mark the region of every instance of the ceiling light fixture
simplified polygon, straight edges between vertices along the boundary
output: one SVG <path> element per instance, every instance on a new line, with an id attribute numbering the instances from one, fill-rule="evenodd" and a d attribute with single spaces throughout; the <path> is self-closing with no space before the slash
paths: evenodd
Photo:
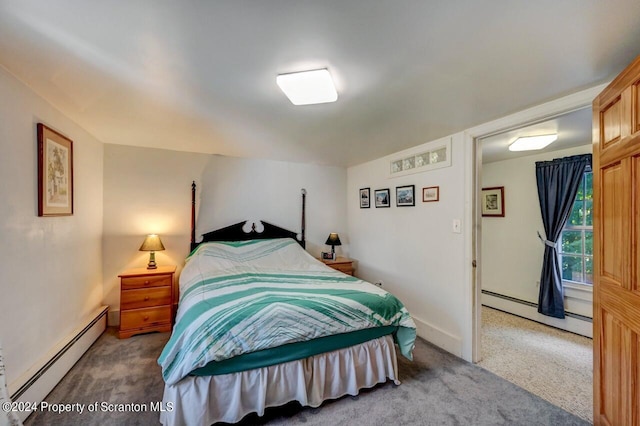
<path id="1" fill-rule="evenodd" d="M 276 75 L 276 82 L 280 88 L 294 105 L 304 105 L 333 102 L 337 100 L 338 96 L 331 75 L 327 69 L 319 69 L 307 71 Z"/>
<path id="2" fill-rule="evenodd" d="M 526 137 L 521 137 L 517 138 L 514 142 L 509 145 L 509 151 L 518 151 L 539 150 L 544 148 L 553 142 L 558 138 L 557 134 L 549 134 L 547 135 L 532 136 Z"/>

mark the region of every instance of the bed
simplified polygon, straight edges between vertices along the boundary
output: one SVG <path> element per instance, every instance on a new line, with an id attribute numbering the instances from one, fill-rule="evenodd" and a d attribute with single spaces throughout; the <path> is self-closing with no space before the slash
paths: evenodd
<path id="1" fill-rule="evenodd" d="M 188 257 L 180 277 L 180 300 L 173 332 L 158 361 L 165 381 L 163 405 L 172 409 L 161 412 L 160 421 L 166 425 L 208 425 L 220 421 L 235 423 L 251 412 L 262 416 L 266 408 L 297 401 L 302 405 L 316 407 L 326 400 L 356 394 L 362 389 L 391 380 L 398 384 L 396 346 L 402 355 L 410 359 L 415 339 L 415 325 L 406 309 L 399 300 L 381 288 L 328 267 L 304 251 L 304 195 L 303 191 L 302 239 L 297 233 L 263 222 L 244 233 L 245 223 L 240 223 L 205 234 L 201 243 L 193 242 L 194 213 L 192 213 L 192 252 Z"/>

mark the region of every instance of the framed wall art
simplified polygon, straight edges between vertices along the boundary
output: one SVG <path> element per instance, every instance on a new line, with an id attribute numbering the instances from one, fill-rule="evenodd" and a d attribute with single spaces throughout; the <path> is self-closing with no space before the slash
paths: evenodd
<path id="1" fill-rule="evenodd" d="M 405 186 L 396 187 L 396 206 L 400 207 L 409 206 L 415 206 L 415 185 L 407 185 Z"/>
<path id="2" fill-rule="evenodd" d="M 439 186 L 433 186 L 431 187 L 426 187 L 422 189 L 423 202 L 435 202 L 439 201 Z"/>
<path id="3" fill-rule="evenodd" d="M 370 188 L 363 188 L 359 190 L 360 198 L 360 208 L 370 208 Z"/>
<path id="4" fill-rule="evenodd" d="M 375 207 L 378 208 L 386 208 L 390 207 L 390 191 L 387 187 L 386 189 L 378 189 L 374 191 L 375 203 Z"/>
<path id="5" fill-rule="evenodd" d="M 73 144 L 71 140 L 41 123 L 37 123 L 38 161 L 38 216 L 64 216 L 73 214 Z"/>
<path id="6" fill-rule="evenodd" d="M 494 187 L 482 188 L 481 196 L 482 210 L 482 216 L 489 217 L 505 217 L 504 187 Z"/>

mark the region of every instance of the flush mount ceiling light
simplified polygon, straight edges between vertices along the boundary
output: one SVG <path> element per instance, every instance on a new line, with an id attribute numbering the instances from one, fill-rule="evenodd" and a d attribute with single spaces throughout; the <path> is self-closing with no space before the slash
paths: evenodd
<path id="1" fill-rule="evenodd" d="M 327 69 L 314 70 L 277 75 L 276 82 L 280 88 L 294 105 L 304 105 L 333 102 L 337 100 L 338 96 L 331 75 Z"/>
<path id="2" fill-rule="evenodd" d="M 516 139 L 513 143 L 509 145 L 509 151 L 518 151 L 539 150 L 544 148 L 556 140 L 557 140 L 557 134 L 547 134 L 549 135 L 544 135 L 524 137 L 520 137 Z"/>

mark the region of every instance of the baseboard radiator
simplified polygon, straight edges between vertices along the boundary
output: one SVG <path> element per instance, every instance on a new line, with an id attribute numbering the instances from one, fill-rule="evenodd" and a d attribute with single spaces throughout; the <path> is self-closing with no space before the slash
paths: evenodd
<path id="1" fill-rule="evenodd" d="M 85 322 L 78 327 L 23 375 L 7 386 L 11 394 L 11 400 L 15 402 L 21 402 L 40 403 L 51 391 L 95 341 L 106 329 L 106 323 L 108 307 L 102 306 L 92 313 Z M 24 421 L 30 412 L 20 412 L 19 416 Z"/>
<path id="2" fill-rule="evenodd" d="M 554 318 L 542 315 L 537 312 L 537 304 L 527 301 L 493 292 L 486 290 L 482 290 L 482 305 L 503 311 L 554 327 L 592 338 L 593 334 L 592 325 L 592 318 L 582 315 L 570 312 L 565 312 L 565 319 Z"/>

